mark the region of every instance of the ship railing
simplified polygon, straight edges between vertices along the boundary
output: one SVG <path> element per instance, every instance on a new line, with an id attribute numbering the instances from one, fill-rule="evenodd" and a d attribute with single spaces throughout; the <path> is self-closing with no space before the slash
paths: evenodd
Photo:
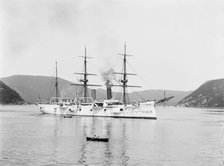
<path id="1" fill-rule="evenodd" d="M 42 99 L 39 100 L 35 103 L 38 104 L 48 104 L 49 102 L 49 101 Z"/>
<path id="2" fill-rule="evenodd" d="M 94 102 L 92 97 L 80 97 L 77 99 L 77 103 L 83 105 L 90 105 L 94 103 Z"/>
<path id="3" fill-rule="evenodd" d="M 137 100 L 137 103 L 141 104 L 140 103 L 155 102 L 155 100 L 144 99 L 146 100 Z"/>
<path id="4" fill-rule="evenodd" d="M 52 104 L 67 105 L 73 105 L 77 103 L 77 99 L 72 97 L 51 97 L 50 102 Z"/>
<path id="5" fill-rule="evenodd" d="M 130 105 L 134 106 L 138 106 L 143 104 L 143 105 L 145 104 L 149 105 L 154 103 L 154 100 L 131 100 L 133 101 L 128 101 L 126 105 L 132 106 Z"/>

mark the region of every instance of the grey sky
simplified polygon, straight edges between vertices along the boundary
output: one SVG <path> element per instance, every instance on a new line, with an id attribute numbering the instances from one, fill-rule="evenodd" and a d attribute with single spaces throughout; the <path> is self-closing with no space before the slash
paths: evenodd
<path id="1" fill-rule="evenodd" d="M 87 54 L 95 58 L 90 60 L 89 71 L 97 73 L 113 68 L 118 71 L 121 70 L 121 58 L 117 53 L 123 52 L 123 44 L 125 40 L 127 44 L 127 52 L 135 56 L 129 58 L 128 72 L 138 72 L 139 76 L 136 78 L 130 77 L 130 84 L 135 84 L 142 85 L 144 89 L 162 89 L 185 90 L 193 90 L 206 81 L 212 79 L 223 78 L 224 74 L 224 0 L 126 0 L 0 0 L 0 22 L 1 26 L 0 33 L 0 77 L 10 76 L 17 74 L 40 75 L 52 76 L 54 73 L 54 64 L 57 59 L 59 66 L 59 73 L 60 77 L 72 81 L 76 81 L 77 76 L 72 73 L 82 71 L 82 61 L 78 56 L 83 55 L 85 44 L 87 47 Z M 102 84 L 102 79 L 98 77 L 91 79 L 91 82 Z"/>

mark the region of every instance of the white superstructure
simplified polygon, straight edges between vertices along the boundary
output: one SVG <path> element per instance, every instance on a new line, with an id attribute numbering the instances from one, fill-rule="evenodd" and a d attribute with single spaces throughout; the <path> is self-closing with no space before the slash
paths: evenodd
<path id="1" fill-rule="evenodd" d="M 63 115 L 73 115 L 75 108 L 76 106 L 77 108 L 77 104 L 75 103 L 75 99 L 71 98 L 64 98 L 56 97 L 52 97 L 49 103 L 46 103 L 38 104 L 39 109 L 42 113 L 46 114 Z"/>
<path id="2" fill-rule="evenodd" d="M 74 111 L 73 115 L 76 116 L 84 116 L 103 117 L 123 118 L 132 118 L 151 119 L 155 119 L 157 118 L 155 108 L 155 102 L 153 101 L 143 102 L 145 103 L 131 104 L 124 105 L 118 100 L 104 100 L 104 102 L 84 103 L 80 104 Z"/>

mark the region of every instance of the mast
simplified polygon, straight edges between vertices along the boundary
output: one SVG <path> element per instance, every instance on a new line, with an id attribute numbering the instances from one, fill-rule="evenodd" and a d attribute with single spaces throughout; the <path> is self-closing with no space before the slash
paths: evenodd
<path id="1" fill-rule="evenodd" d="M 87 79 L 87 62 L 86 57 L 87 59 L 86 52 L 86 48 L 85 46 L 85 50 L 84 63 L 84 77 L 83 81 L 84 85 L 83 84 L 84 90 L 84 97 L 87 97 L 87 84 L 88 80 Z"/>
<path id="2" fill-rule="evenodd" d="M 41 101 L 40 92 L 39 95 L 39 104 Z"/>
<path id="3" fill-rule="evenodd" d="M 56 73 L 55 84 L 56 94 L 55 98 L 56 96 L 56 98 L 59 97 L 59 93 L 58 82 L 58 77 L 57 64 L 57 60 L 56 63 Z"/>
<path id="4" fill-rule="evenodd" d="M 126 84 L 128 81 L 126 77 L 127 77 L 126 68 L 126 42 L 124 45 L 124 53 L 123 57 L 124 55 L 123 60 L 123 80 L 121 80 L 121 81 L 123 85 L 122 84 L 123 90 L 123 104 L 126 105 Z"/>
<path id="5" fill-rule="evenodd" d="M 123 54 L 119 54 L 123 56 L 123 71 L 122 73 L 116 72 L 113 73 L 116 74 L 121 74 L 123 76 L 122 80 L 119 81 L 123 84 L 121 85 L 112 85 L 115 86 L 121 86 L 123 90 L 122 97 L 122 101 L 125 106 L 127 103 L 127 93 L 126 91 L 127 87 L 141 87 L 139 86 L 127 85 L 128 79 L 127 80 L 127 75 L 137 75 L 132 73 L 127 73 L 127 56 L 133 56 L 126 53 L 126 43 L 124 43 L 124 52 Z"/>
<path id="6" fill-rule="evenodd" d="M 84 56 L 79 56 L 83 58 L 84 58 L 84 73 L 74 73 L 76 74 L 83 75 L 83 79 L 78 80 L 82 83 L 78 84 L 75 83 L 70 85 L 81 86 L 83 86 L 84 90 L 83 96 L 84 98 L 88 97 L 88 86 L 100 86 L 102 85 L 88 84 L 88 80 L 87 76 L 90 75 L 95 75 L 97 74 L 92 74 L 87 72 L 87 58 L 91 58 L 93 57 L 88 57 L 87 54 L 87 50 L 85 46 L 85 52 Z M 86 99 L 85 100 L 86 102 Z"/>

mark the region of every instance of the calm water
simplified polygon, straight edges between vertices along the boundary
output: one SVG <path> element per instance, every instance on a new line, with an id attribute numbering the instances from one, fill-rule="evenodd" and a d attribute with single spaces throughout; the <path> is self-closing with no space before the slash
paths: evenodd
<path id="1" fill-rule="evenodd" d="M 158 108 L 158 120 L 124 119 L 102 118 L 83 117 L 63 118 L 59 116 L 47 115 L 41 115 L 35 106 L 0 106 L 0 165 L 19 165 L 23 166 L 30 165 L 59 165 L 63 166 L 72 165 L 139 165 L 162 166 L 224 166 L 224 110 L 182 108 L 168 107 L 164 109 L 163 107 Z M 97 142 L 86 142 L 85 136 L 91 136 L 95 134 L 104 137 L 110 137 L 109 143 Z"/>

